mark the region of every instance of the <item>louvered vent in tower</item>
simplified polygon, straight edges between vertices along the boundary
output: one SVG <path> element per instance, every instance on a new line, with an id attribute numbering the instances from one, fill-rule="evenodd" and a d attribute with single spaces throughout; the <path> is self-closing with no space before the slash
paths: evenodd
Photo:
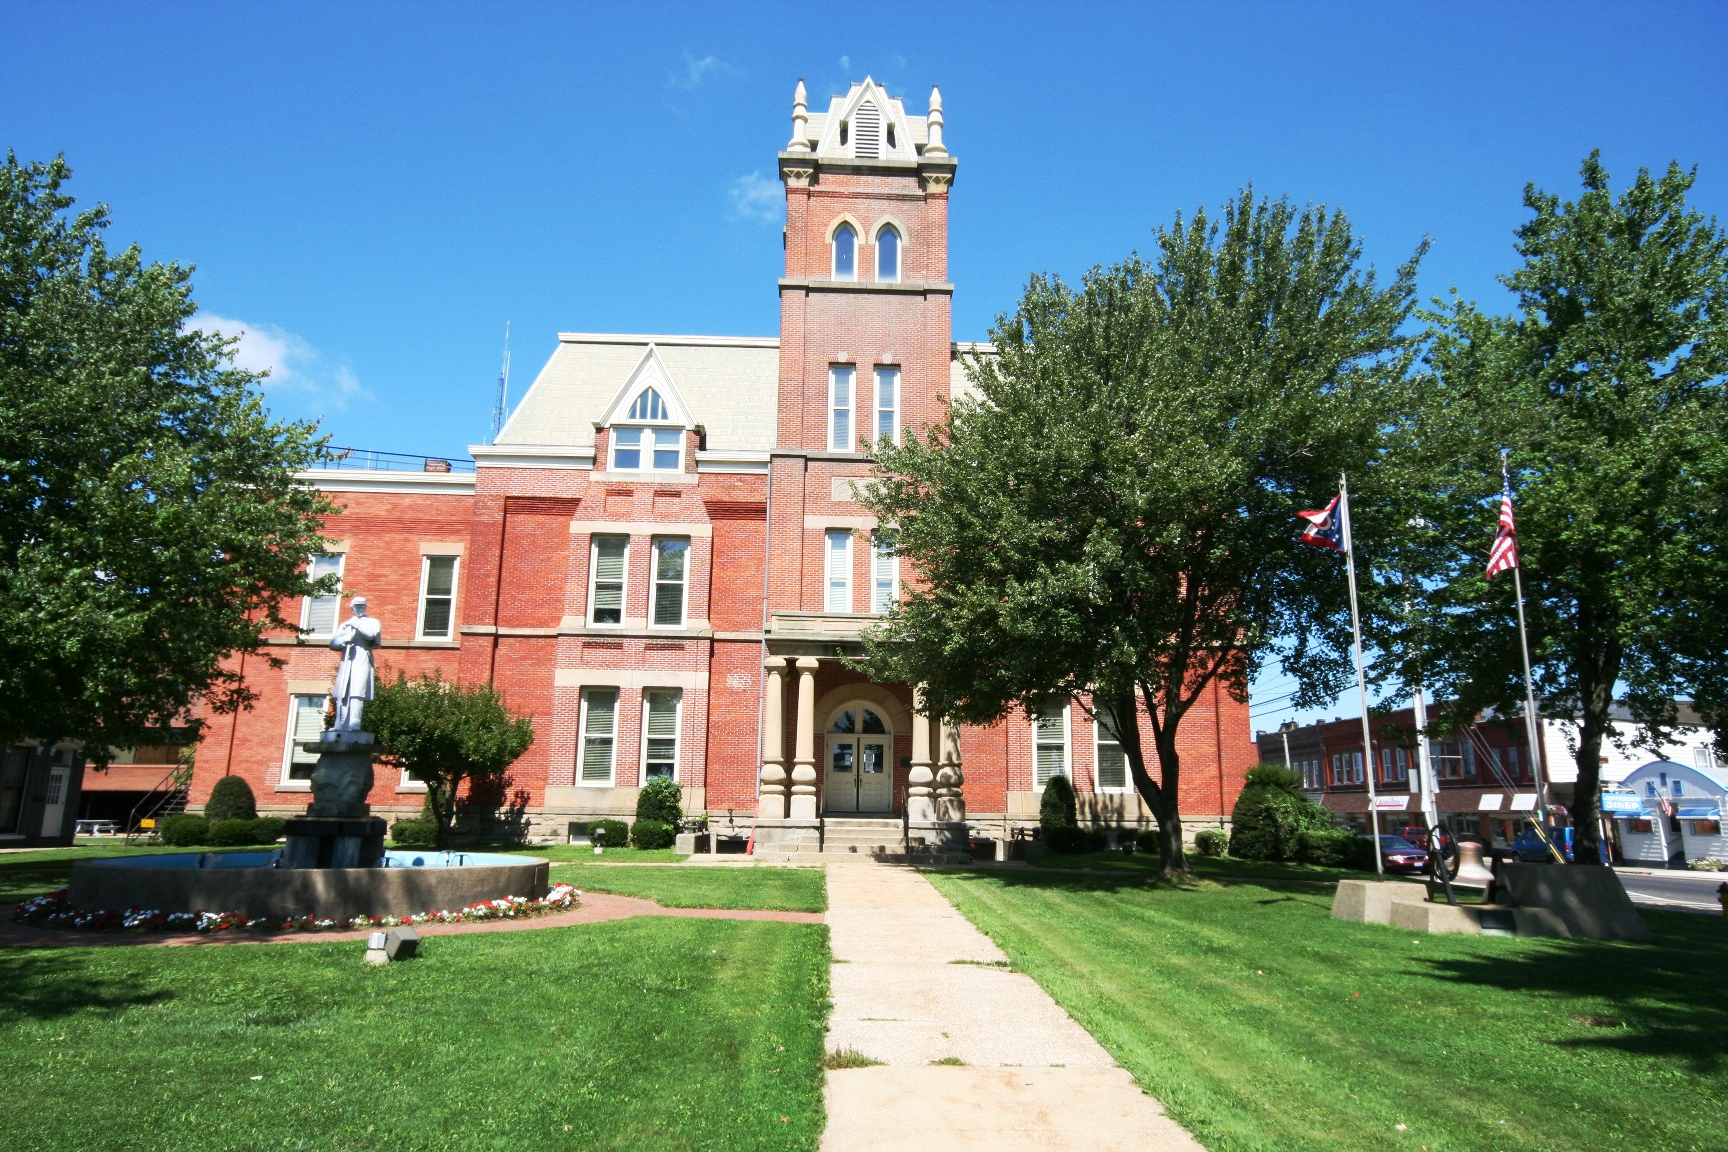
<path id="1" fill-rule="evenodd" d="M 882 128 L 880 114 L 873 102 L 866 101 L 858 107 L 853 117 L 853 130 L 854 156 L 860 158 L 879 158 Z"/>

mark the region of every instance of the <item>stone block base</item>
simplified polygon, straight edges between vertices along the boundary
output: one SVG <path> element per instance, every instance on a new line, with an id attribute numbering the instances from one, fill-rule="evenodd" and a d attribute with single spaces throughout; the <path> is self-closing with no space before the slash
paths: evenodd
<path id="1" fill-rule="evenodd" d="M 332 868 L 370 868 L 378 866 L 383 857 L 383 846 L 388 824 L 381 818 L 340 819 L 305 817 L 285 821 L 286 848 L 283 855 L 286 867 L 299 869 Z"/>
<path id="2" fill-rule="evenodd" d="M 1341 880 L 1338 884 L 1331 913 L 1333 918 L 1360 923 L 1390 924 L 1394 903 L 1423 903 L 1428 895 L 1424 884 L 1395 881 Z"/>
<path id="3" fill-rule="evenodd" d="M 820 821 L 815 820 L 757 820 L 754 825 L 754 854 L 760 859 L 781 860 L 806 856 L 819 856 L 822 850 Z"/>
<path id="4" fill-rule="evenodd" d="M 1397 928 L 1434 934 L 1486 934 L 1565 938 L 1572 935 L 1558 916 L 1546 909 L 1534 908 L 1517 908 L 1500 905 L 1451 905 L 1443 903 L 1412 903 L 1396 902 L 1391 906 L 1390 925 Z"/>
<path id="5" fill-rule="evenodd" d="M 1604 866 L 1508 863 L 1501 866 L 1501 889 L 1519 909 L 1546 909 L 1558 917 L 1572 937 L 1647 942 L 1653 937 L 1613 870 Z"/>

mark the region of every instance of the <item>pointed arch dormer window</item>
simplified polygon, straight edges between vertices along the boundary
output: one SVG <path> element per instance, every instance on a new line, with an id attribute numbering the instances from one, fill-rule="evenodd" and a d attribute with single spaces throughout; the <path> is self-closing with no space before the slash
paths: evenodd
<path id="1" fill-rule="evenodd" d="M 666 421 L 672 418 L 664 400 L 654 388 L 650 387 L 643 390 L 632 404 L 628 414 L 628 420 Z"/>
<path id="2" fill-rule="evenodd" d="M 683 472 L 683 429 L 679 427 L 648 427 L 620 424 L 611 429 L 611 471 Z M 676 420 L 669 406 L 656 388 L 646 387 L 632 402 L 625 419 L 632 422 L 670 422 Z"/>
<path id="3" fill-rule="evenodd" d="M 835 229 L 833 236 L 833 279 L 849 281 L 856 279 L 856 273 L 858 234 L 850 224 L 843 223 Z"/>

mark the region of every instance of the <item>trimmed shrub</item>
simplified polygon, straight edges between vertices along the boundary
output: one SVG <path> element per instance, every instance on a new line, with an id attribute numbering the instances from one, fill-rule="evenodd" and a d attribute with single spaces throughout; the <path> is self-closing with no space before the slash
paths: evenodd
<path id="1" fill-rule="evenodd" d="M 1198 831 L 1195 836 L 1195 848 L 1204 856 L 1222 856 L 1228 844 L 1229 838 L 1223 829 L 1208 827 Z"/>
<path id="2" fill-rule="evenodd" d="M 1362 836 L 1350 829 L 1333 827 L 1325 829 L 1306 830 L 1296 835 L 1293 857 L 1297 862 L 1326 867 L 1348 867 L 1371 872 L 1375 868 L 1373 841 L 1368 837 Z"/>
<path id="3" fill-rule="evenodd" d="M 629 826 L 622 821 L 607 819 L 593 821 L 589 829 L 590 843 L 596 847 L 626 847 L 629 840 Z"/>
<path id="4" fill-rule="evenodd" d="M 658 776 L 650 779 L 640 792 L 636 810 L 637 821 L 646 820 L 661 822 L 676 828 L 683 814 L 681 805 L 682 793 L 678 785 L 670 777 Z"/>
<path id="5" fill-rule="evenodd" d="M 648 850 L 668 848 L 675 844 L 676 826 L 663 821 L 651 819 L 638 819 L 631 828 L 630 837 L 631 844 L 638 849 Z"/>
<path id="6" fill-rule="evenodd" d="M 217 781 L 205 806 L 204 817 L 211 825 L 232 820 L 253 820 L 257 818 L 256 802 L 253 793 L 245 779 L 239 776 L 229 775 L 221 778 Z"/>
<path id="7" fill-rule="evenodd" d="M 396 845 L 404 847 L 436 847 L 437 827 L 435 821 L 416 819 L 396 821 L 391 827 L 391 839 Z"/>
<path id="8" fill-rule="evenodd" d="M 1157 829 L 1143 829 L 1136 832 L 1134 839 L 1135 848 L 1139 852 L 1157 855 L 1162 855 L 1162 848 L 1161 831 Z"/>
<path id="9" fill-rule="evenodd" d="M 1104 831 L 1074 827 L 1058 826 L 1044 831 L 1044 840 L 1052 852 L 1060 854 L 1084 854 L 1104 851 L 1108 845 L 1108 836 Z"/>
<path id="10" fill-rule="evenodd" d="M 1074 828 L 1078 826 L 1075 794 L 1071 783 L 1065 775 L 1054 775 L 1045 784 L 1041 800 L 1039 824 L 1044 839 L 1048 841 L 1052 830 L 1058 828 Z"/>
<path id="11" fill-rule="evenodd" d="M 277 817 L 259 817 L 253 821 L 253 836 L 252 843 L 259 844 L 273 844 L 285 834 L 285 819 Z"/>
<path id="12" fill-rule="evenodd" d="M 168 846 L 190 847 L 206 844 L 210 829 L 209 824 L 203 816 L 187 813 L 181 813 L 167 818 L 158 826 L 161 842 Z"/>
<path id="13" fill-rule="evenodd" d="M 1298 791 L 1301 779 L 1297 773 L 1278 765 L 1260 764 L 1250 769 L 1233 811 L 1229 855 L 1246 859 L 1282 861 L 1293 858 L 1297 834 L 1304 831 L 1324 829 L 1332 825 L 1331 814 Z"/>
<path id="14" fill-rule="evenodd" d="M 204 843 L 211 846 L 222 847 L 236 847 L 255 843 L 254 834 L 254 819 L 225 819 L 210 823 Z"/>

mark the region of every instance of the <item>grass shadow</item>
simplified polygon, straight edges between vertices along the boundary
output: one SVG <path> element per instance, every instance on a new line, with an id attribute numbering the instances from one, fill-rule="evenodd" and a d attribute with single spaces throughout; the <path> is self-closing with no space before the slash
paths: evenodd
<path id="1" fill-rule="evenodd" d="M 1701 1074 L 1719 1071 L 1728 1059 L 1728 988 L 1720 979 L 1728 954 L 1728 928 L 1715 919 L 1645 910 L 1654 940 L 1647 944 L 1573 939 L 1523 951 L 1421 958 L 1420 963 L 1439 978 L 1531 996 L 1585 999 L 1604 1006 L 1602 1016 L 1578 1017 L 1579 1035 L 1556 1040 L 1560 1046 L 1579 1049 L 1613 1049 L 1631 1054 L 1683 1059 Z"/>
<path id="2" fill-rule="evenodd" d="M 92 971 L 90 955 L 79 949 L 28 950 L 0 949 L 0 1025 L 26 1019 L 49 1020 L 88 1010 L 108 1012 L 155 1004 L 175 998 L 176 994 L 168 988 L 151 988 L 138 976 L 113 977 Z"/>

